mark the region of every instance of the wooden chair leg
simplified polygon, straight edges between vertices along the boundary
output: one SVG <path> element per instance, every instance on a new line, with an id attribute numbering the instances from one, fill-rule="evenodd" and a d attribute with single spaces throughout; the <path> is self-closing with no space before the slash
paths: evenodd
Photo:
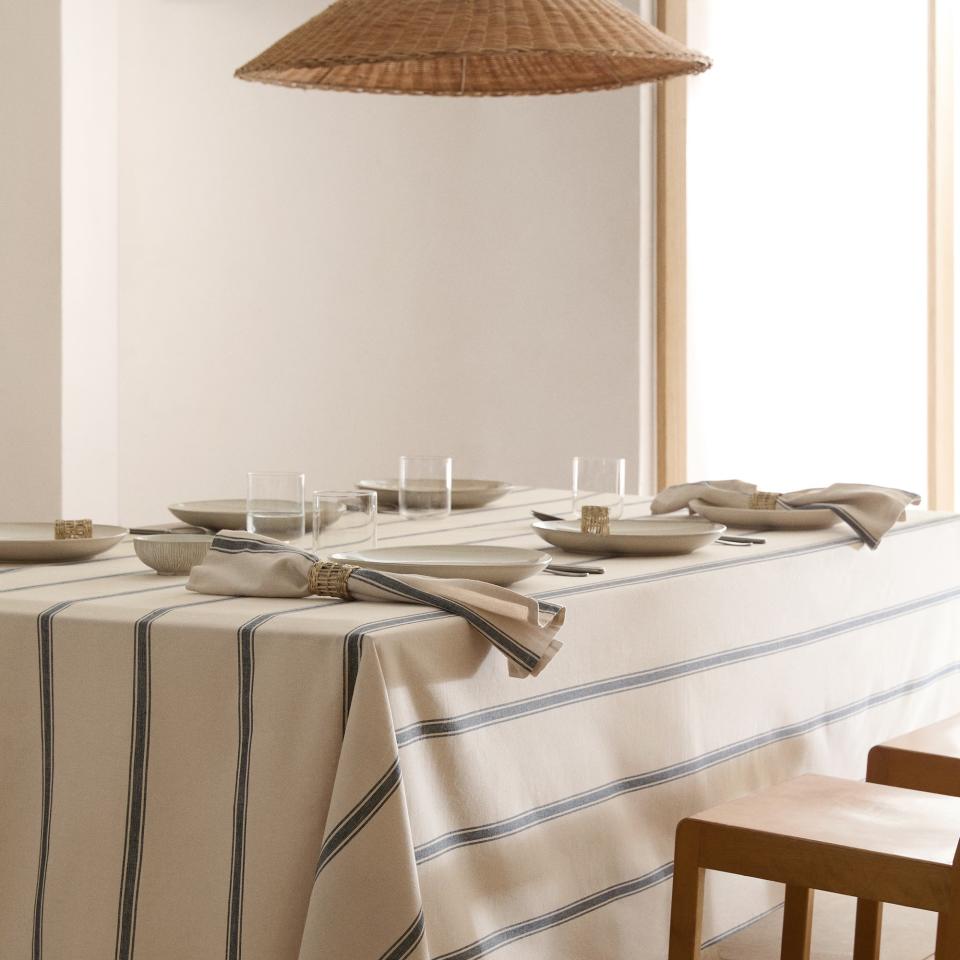
<path id="1" fill-rule="evenodd" d="M 857 905 L 853 960 L 879 960 L 882 918 L 882 903 L 874 901 L 858 900 Z"/>
<path id="2" fill-rule="evenodd" d="M 935 960 L 957 960 L 960 956 L 960 915 L 955 911 L 951 913 L 941 913 L 938 917 Z"/>
<path id="3" fill-rule="evenodd" d="M 809 960 L 810 954 L 814 891 L 809 888 L 795 886 L 788 884 L 786 890 L 781 946 L 781 960 Z"/>
<path id="4" fill-rule="evenodd" d="M 690 821 L 681 821 L 677 828 L 675 850 L 668 960 L 700 960 L 701 930 L 704 872 L 699 863 L 700 832 L 699 825 Z"/>

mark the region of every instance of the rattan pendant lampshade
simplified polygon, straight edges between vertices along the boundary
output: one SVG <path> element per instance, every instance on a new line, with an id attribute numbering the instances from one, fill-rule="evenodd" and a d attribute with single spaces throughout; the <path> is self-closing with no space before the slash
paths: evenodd
<path id="1" fill-rule="evenodd" d="M 286 86 L 363 92 L 465 96 L 568 93 L 616 88 L 706 70 L 710 59 L 683 46 L 613 0 L 338 0 L 235 72 L 238 78 Z"/>

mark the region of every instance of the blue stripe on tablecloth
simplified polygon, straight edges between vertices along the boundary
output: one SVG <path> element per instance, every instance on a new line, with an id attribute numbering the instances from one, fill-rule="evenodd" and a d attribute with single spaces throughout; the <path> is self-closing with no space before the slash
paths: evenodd
<path id="1" fill-rule="evenodd" d="M 135 553 L 130 553 L 103 557 L 96 557 L 80 560 L 22 564 L 10 567 L 0 567 L 0 575 L 20 571 L 39 568 L 72 566 L 84 564 L 100 563 L 121 560 L 132 559 L 136 556 Z"/>
<path id="2" fill-rule="evenodd" d="M 422 940 L 424 932 L 424 919 L 422 909 L 404 933 L 381 955 L 380 960 L 406 960 Z"/>
<path id="3" fill-rule="evenodd" d="M 404 747 L 424 739 L 459 735 L 474 730 L 584 701 L 608 696 L 672 680 L 681 677 L 784 652 L 933 607 L 960 598 L 960 586 L 944 591 L 798 633 L 640 671 L 594 681 L 456 716 L 416 722 L 396 730 L 398 747 Z"/>
<path id="4" fill-rule="evenodd" d="M 594 911 L 624 898 L 649 889 L 671 878 L 673 874 L 673 862 L 660 866 L 639 877 L 615 884 L 543 914 L 499 929 L 470 944 L 453 951 L 433 957 L 432 960 L 474 960 L 518 940 L 534 935 Z"/>
<path id="5" fill-rule="evenodd" d="M 143 849 L 149 748 L 150 744 L 151 656 L 151 627 L 156 620 L 170 612 L 202 605 L 225 602 L 235 598 L 216 597 L 156 609 L 139 618 L 134 625 L 132 717 L 124 855 L 121 876 L 115 954 L 116 960 L 130 960 L 133 952 Z"/>
<path id="6" fill-rule="evenodd" d="M 0 594 L 35 589 L 43 589 L 48 587 L 90 582 L 101 580 L 136 576 L 149 572 L 145 569 L 141 571 L 132 571 L 66 580 L 47 582 L 0 589 Z M 163 588 L 168 589 L 174 586 L 183 586 L 187 578 L 171 578 L 175 581 Z M 78 600 L 91 599 L 102 599 L 99 597 L 93 598 L 77 598 Z"/>
<path id="7" fill-rule="evenodd" d="M 350 841 L 357 832 L 379 811 L 400 785 L 401 775 L 398 759 L 394 759 L 393 763 L 384 774 L 364 796 L 338 823 L 328 834 L 324 840 L 315 873 L 315 880 L 326 866 Z"/>
<path id="8" fill-rule="evenodd" d="M 464 524 L 456 526 L 443 526 L 442 528 L 427 530 L 420 532 L 408 529 L 406 533 L 389 536 L 378 537 L 378 542 L 385 540 L 400 539 L 408 537 L 455 532 L 461 530 L 471 529 L 520 522 L 526 517 L 513 520 L 509 519 L 500 519 L 471 524 Z M 506 505 L 499 507 L 484 508 L 473 511 L 457 511 L 457 515 L 461 516 L 467 513 L 489 513 L 497 510 L 520 509 L 528 506 L 534 508 L 560 502 L 570 503 L 570 495 L 529 503 Z M 649 498 L 638 498 L 632 502 L 625 502 L 625 506 L 631 507 L 640 505 L 649 502 Z M 526 531 L 526 536 L 531 534 L 535 531 L 531 529 Z"/>
<path id="9" fill-rule="evenodd" d="M 673 876 L 673 862 L 663 865 L 638 878 L 611 886 L 541 915 L 499 929 L 466 946 L 432 958 L 432 960 L 475 960 L 521 938 L 531 936 L 631 895 L 644 891 Z M 900 689 L 900 695 L 909 694 L 938 679 L 937 673 L 943 676 L 960 671 L 960 661 L 949 667 L 903 686 L 912 689 Z M 777 908 L 775 907 L 705 942 L 704 947 L 714 944 L 762 918 Z"/>
<path id="10" fill-rule="evenodd" d="M 415 849 L 417 864 L 424 863 L 459 847 L 494 841 L 630 793 L 682 779 L 769 745 L 802 736 L 822 727 L 838 722 L 918 691 L 960 671 L 960 661 L 956 661 L 933 672 L 803 720 L 725 745 L 695 757 L 655 770 L 619 779 L 520 813 L 500 821 L 456 830 L 419 845 Z"/>
<path id="11" fill-rule="evenodd" d="M 42 610 L 37 617 L 38 661 L 41 741 L 41 763 L 42 777 L 39 856 L 33 920 L 31 954 L 33 960 L 40 960 L 42 953 L 43 918 L 45 902 L 45 886 L 50 846 L 50 829 L 54 781 L 54 753 L 53 648 L 53 621 L 57 614 L 77 603 L 167 590 L 180 585 L 174 584 L 130 590 L 84 598 L 62 601 Z"/>
<path id="12" fill-rule="evenodd" d="M 225 960 L 240 960 L 242 944 L 243 893 L 245 878 L 245 848 L 249 783 L 253 729 L 253 693 L 255 658 L 255 637 L 259 628 L 272 620 L 287 615 L 339 604 L 340 600 L 314 601 L 306 604 L 258 615 L 243 623 L 237 630 L 238 682 L 238 749 L 233 814 L 232 845 Z"/>

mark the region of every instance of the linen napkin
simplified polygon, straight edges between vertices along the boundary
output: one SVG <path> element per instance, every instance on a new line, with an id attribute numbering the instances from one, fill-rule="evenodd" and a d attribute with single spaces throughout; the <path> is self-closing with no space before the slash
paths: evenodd
<path id="1" fill-rule="evenodd" d="M 882 538 L 898 520 L 903 519 L 906 506 L 918 504 L 920 499 L 918 495 L 900 489 L 864 484 L 837 483 L 823 488 L 814 488 L 779 494 L 771 494 L 758 491 L 756 486 L 739 480 L 727 480 L 680 484 L 666 488 L 655 497 L 651 505 L 651 512 L 655 514 L 666 513 L 686 507 L 696 498 L 714 506 L 746 508 L 830 509 L 856 533 L 858 537 L 872 549 L 876 549 Z"/>
<path id="2" fill-rule="evenodd" d="M 566 615 L 563 606 L 541 603 L 506 588 L 478 581 L 386 573 L 366 568 L 321 561 L 314 554 L 254 533 L 224 530 L 215 536 L 204 561 L 192 569 L 186 589 L 205 594 L 252 597 L 305 597 L 311 594 L 357 600 L 422 604 L 462 617 L 506 656 L 511 677 L 537 676 L 563 645 L 556 637 Z"/>

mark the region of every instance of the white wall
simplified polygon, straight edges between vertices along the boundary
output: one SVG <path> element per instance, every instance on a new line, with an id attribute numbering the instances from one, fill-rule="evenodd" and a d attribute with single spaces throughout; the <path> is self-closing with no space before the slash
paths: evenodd
<path id="1" fill-rule="evenodd" d="M 62 4 L 62 88 L 63 110 L 62 139 L 63 300 L 62 427 L 63 515 L 68 517 L 91 516 L 106 522 L 117 518 L 119 492 L 117 255 L 118 159 L 118 0 L 84 0 Z"/>
<path id="2" fill-rule="evenodd" d="M 0 519 L 44 519 L 59 513 L 61 485 L 60 456 L 60 213 L 59 154 L 60 132 L 59 3 L 53 0 L 0 0 Z"/>
<path id="3" fill-rule="evenodd" d="M 294 91 L 233 80 L 232 70 L 319 9 L 318 0 L 177 3 L 146 0 L 121 6 L 119 91 L 119 515 L 132 524 L 159 518 L 173 499 L 241 495 L 247 469 L 306 469 L 310 487 L 340 487 L 367 476 L 392 475 L 400 453 L 451 453 L 461 476 L 490 476 L 530 484 L 569 485 L 569 458 L 576 453 L 625 455 L 635 489 L 640 448 L 639 96 L 636 90 L 562 97 L 460 101 Z"/>

